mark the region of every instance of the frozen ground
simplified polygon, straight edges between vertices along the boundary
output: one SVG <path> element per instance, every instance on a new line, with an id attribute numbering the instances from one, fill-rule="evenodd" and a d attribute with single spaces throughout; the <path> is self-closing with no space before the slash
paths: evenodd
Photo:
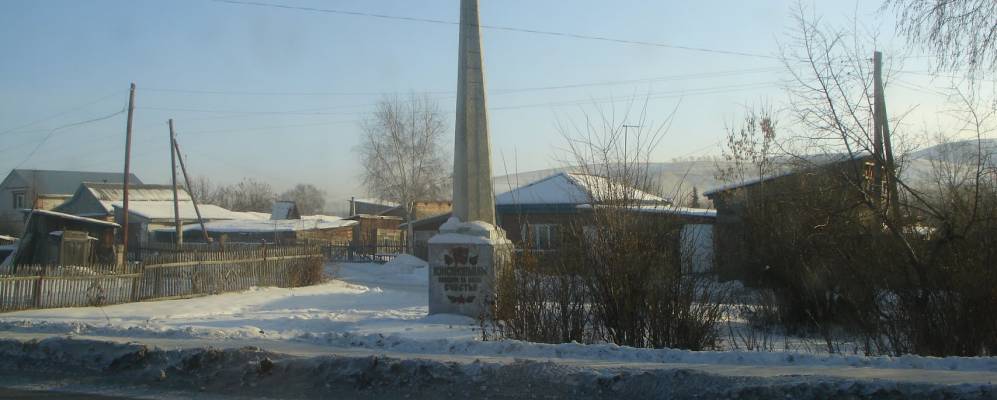
<path id="1" fill-rule="evenodd" d="M 491 379 L 527 382 L 559 381 L 565 384 L 549 391 L 528 391 L 521 393 L 568 397 L 573 393 L 617 395 L 627 392 L 654 397 L 680 393 L 648 383 L 647 379 L 684 383 L 683 389 L 694 395 L 697 385 L 710 393 L 743 395 L 757 389 L 776 390 L 773 395 L 792 395 L 797 390 L 821 388 L 819 393 L 879 397 L 885 392 L 906 395 L 930 394 L 970 398 L 991 398 L 997 377 L 997 358 L 866 357 L 786 352 L 698 352 L 625 348 L 613 345 L 539 344 L 511 341 L 483 342 L 475 320 L 452 315 L 426 316 L 427 268 L 417 260 L 402 258 L 386 265 L 364 264 L 329 265 L 326 272 L 337 277 L 322 285 L 295 289 L 261 288 L 243 292 L 191 299 L 118 305 L 107 307 L 39 310 L 0 314 L 0 363 L 0 369 L 22 373 L 0 376 L 0 386 L 40 385 L 71 390 L 99 387 L 98 381 L 87 381 L 88 374 L 67 377 L 50 371 L 93 371 L 103 384 L 133 381 L 156 387 L 161 398 L 170 390 L 204 386 L 205 393 L 241 395 L 203 382 L 184 360 L 212 354 L 213 373 L 228 377 L 242 376 L 239 387 L 273 378 L 259 375 L 246 382 L 245 367 L 266 358 L 285 369 L 297 369 L 302 375 L 288 380 L 302 386 L 315 385 L 304 377 L 347 382 L 355 388 L 364 387 L 364 376 L 393 372 L 386 387 L 409 391 L 363 392 L 383 396 L 402 393 L 431 398 L 435 378 L 440 389 L 494 396 L 493 390 L 479 388 Z M 274 397 L 303 397 L 335 394 L 310 387 L 293 391 L 269 393 Z M 138 352 L 142 361 L 125 369 L 111 366 L 119 357 L 134 358 Z M 678 380 L 678 370 L 689 376 Z M 325 368 L 322 373 L 308 369 Z"/>

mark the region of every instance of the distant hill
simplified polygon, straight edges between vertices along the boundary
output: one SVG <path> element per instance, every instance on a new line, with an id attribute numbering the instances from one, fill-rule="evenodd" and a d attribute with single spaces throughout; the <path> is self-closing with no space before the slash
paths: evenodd
<path id="1" fill-rule="evenodd" d="M 672 162 L 651 163 L 648 167 L 649 172 L 654 178 L 663 196 L 678 199 L 688 199 L 693 187 L 697 188 L 700 194 L 709 190 L 723 185 L 716 176 L 720 168 L 729 164 L 723 161 L 678 161 Z M 904 176 L 908 183 L 915 186 L 929 179 L 933 161 L 958 162 L 966 162 L 974 158 L 978 147 L 976 139 L 937 145 L 911 153 L 908 159 Z M 502 193 L 559 172 L 581 172 L 578 167 L 565 167 L 521 172 L 493 178 L 493 185 L 497 194 Z M 984 151 L 997 154 L 997 139 L 983 139 L 982 146 Z"/>

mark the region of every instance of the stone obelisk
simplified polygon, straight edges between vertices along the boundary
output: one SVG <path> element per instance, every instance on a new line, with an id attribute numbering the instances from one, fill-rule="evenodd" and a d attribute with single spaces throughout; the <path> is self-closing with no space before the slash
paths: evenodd
<path id="1" fill-rule="evenodd" d="M 509 264 L 512 247 L 503 230 L 496 226 L 494 196 L 491 181 L 490 141 L 489 137 L 484 68 L 478 10 L 478 0 L 461 0 L 457 110 L 455 133 L 453 184 L 453 216 L 440 229 L 440 233 L 429 240 L 429 314 L 459 314 L 477 318 L 490 317 L 490 305 L 495 296 L 494 284 L 497 270 Z"/>
<path id="2" fill-rule="evenodd" d="M 494 195 L 491 180 L 490 143 L 486 95 L 486 88 L 478 9 L 478 0 L 461 0 L 458 73 L 458 80 L 453 181 L 453 215 L 464 222 L 480 221 L 495 225 L 495 212 Z"/>

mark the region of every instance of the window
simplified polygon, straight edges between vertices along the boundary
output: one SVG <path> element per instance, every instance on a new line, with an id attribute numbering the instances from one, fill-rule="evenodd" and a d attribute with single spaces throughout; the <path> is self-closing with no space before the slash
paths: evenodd
<path id="1" fill-rule="evenodd" d="M 12 203 L 14 209 L 21 209 L 26 208 L 26 199 L 25 192 L 13 192 L 13 198 Z"/>
<path id="2" fill-rule="evenodd" d="M 534 250 L 548 250 L 554 248 L 557 242 L 557 234 L 558 226 L 554 224 L 526 224 L 523 226 L 524 234 L 524 241 L 528 241 L 532 246 Z"/>

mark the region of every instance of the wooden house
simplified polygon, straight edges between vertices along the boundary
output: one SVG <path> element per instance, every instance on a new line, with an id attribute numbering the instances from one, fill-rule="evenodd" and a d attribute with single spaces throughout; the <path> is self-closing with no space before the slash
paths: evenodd
<path id="1" fill-rule="evenodd" d="M 768 218 L 789 218 L 794 215 L 811 213 L 818 209 L 827 212 L 826 207 L 841 208 L 834 213 L 864 212 L 864 207 L 856 207 L 863 199 L 872 182 L 873 163 L 870 157 L 851 158 L 840 156 L 832 156 L 825 160 L 817 160 L 790 171 L 736 183 L 707 191 L 703 194 L 712 201 L 717 212 L 714 234 L 716 265 L 720 278 L 727 280 L 753 281 L 756 277 L 748 276 L 753 259 L 754 244 L 758 235 L 753 234 L 752 229 L 766 229 L 746 223 L 746 216 L 752 212 L 764 211 Z M 861 185 L 862 191 L 855 185 Z"/>
<path id="2" fill-rule="evenodd" d="M 155 240 L 151 235 L 156 229 L 167 227 L 175 227 L 176 224 L 173 201 L 130 201 L 128 213 L 129 235 L 129 248 L 141 247 Z M 198 204 L 201 217 L 205 222 L 227 220 L 237 220 L 250 218 L 247 214 L 228 210 L 218 206 L 207 204 Z M 178 202 L 181 223 L 198 221 L 198 216 L 192 201 Z M 113 202 L 115 221 L 123 221 L 124 214 L 122 202 Z"/>
<path id="3" fill-rule="evenodd" d="M 0 234 L 15 235 L 21 235 L 24 228 L 27 215 L 23 211 L 32 209 L 50 210 L 55 208 L 72 196 L 82 182 L 116 183 L 120 186 L 124 175 L 120 173 L 19 169 L 13 169 L 0 184 Z M 141 184 L 139 178 L 133 174 L 129 178 L 130 183 Z"/>
<path id="4" fill-rule="evenodd" d="M 56 211 L 85 217 L 111 221 L 114 217 L 114 204 L 122 202 L 124 197 L 124 193 L 122 184 L 88 182 L 82 182 L 69 199 L 54 209 Z M 169 185 L 141 184 L 129 184 L 129 197 L 130 207 L 133 203 L 146 201 L 161 202 L 173 202 L 173 188 Z M 177 188 L 177 197 L 179 202 L 191 202 L 191 195 L 183 188 Z"/>
<path id="5" fill-rule="evenodd" d="M 349 242 L 353 237 L 353 229 L 360 222 L 328 216 L 307 216 L 300 219 L 269 220 L 253 219 L 223 220 L 209 221 L 204 224 L 204 231 L 199 223 L 186 224 L 183 228 L 184 242 L 189 243 L 205 242 L 203 232 L 205 231 L 214 243 L 265 243 L 287 245 L 306 243 L 338 243 Z M 174 228 L 167 227 L 155 229 L 153 233 L 155 241 L 161 243 L 174 243 L 176 232 Z"/>
<path id="6" fill-rule="evenodd" d="M 685 208 L 672 206 L 668 199 L 636 189 L 613 184 L 603 177 L 572 173 L 557 173 L 519 187 L 496 196 L 496 210 L 497 224 L 505 231 L 507 236 L 519 248 L 527 247 L 537 250 L 551 250 L 556 248 L 561 231 L 570 223 L 592 224 L 591 217 L 594 210 L 600 207 L 619 207 L 612 204 L 613 196 L 621 193 L 634 200 L 626 207 L 629 212 L 640 213 L 651 218 L 678 218 L 684 225 L 683 234 L 702 255 L 698 258 L 696 270 L 712 270 L 712 224 L 717 214 L 711 210 Z M 428 240 L 439 232 L 439 227 L 449 219 L 452 214 L 448 213 L 412 221 L 414 255 L 426 259 L 428 251 Z M 402 228 L 409 228 L 406 223 Z"/>

